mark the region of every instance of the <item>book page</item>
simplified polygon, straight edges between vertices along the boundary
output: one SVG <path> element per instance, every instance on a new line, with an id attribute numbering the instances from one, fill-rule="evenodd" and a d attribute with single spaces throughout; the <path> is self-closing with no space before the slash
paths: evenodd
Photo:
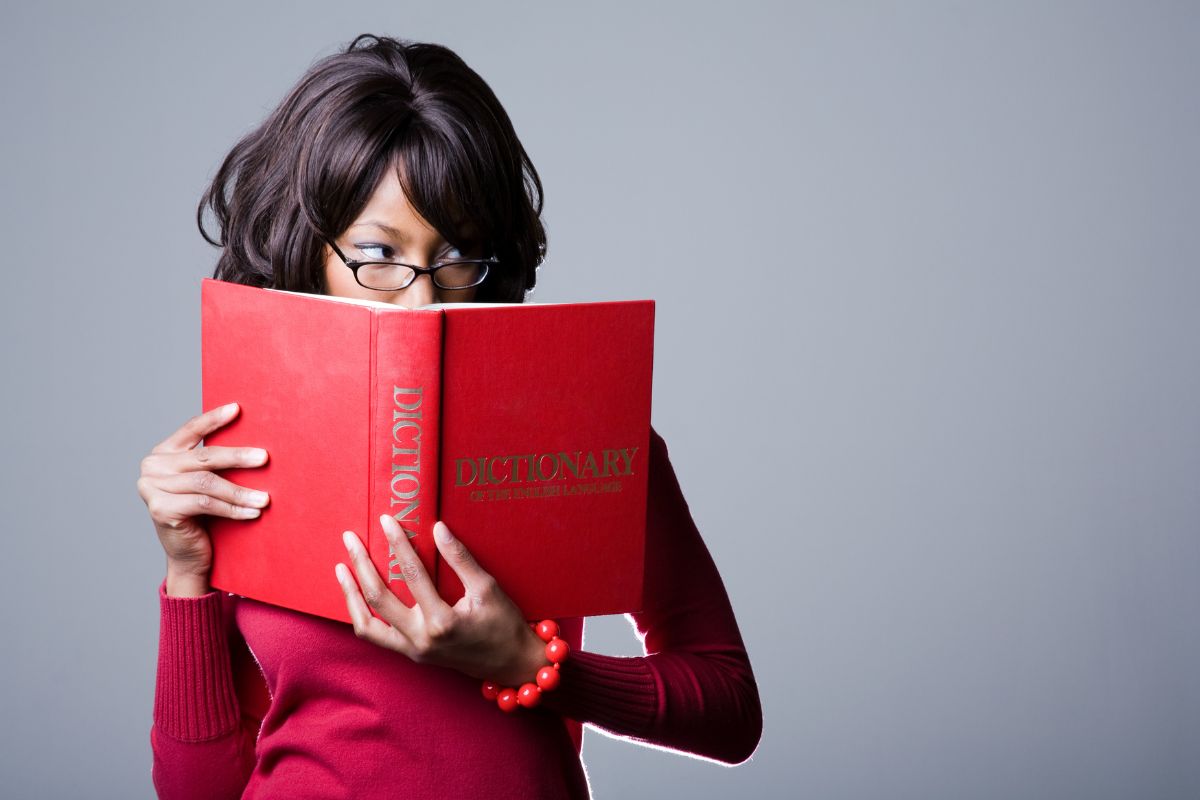
<path id="1" fill-rule="evenodd" d="M 326 295 L 322 295 L 310 293 L 266 288 L 266 291 L 277 292 L 296 295 L 313 298 L 320 300 L 329 300 L 333 301 L 394 310 L 401 307 L 381 301 Z"/>
<path id="2" fill-rule="evenodd" d="M 540 303 L 532 301 L 527 301 L 523 303 L 470 302 L 457 302 L 435 303 L 418 307 L 423 310 L 430 310 L 464 308 L 512 307 L 570 305 L 570 303 Z"/>
<path id="3" fill-rule="evenodd" d="M 570 303 L 540 303 L 529 301 L 522 303 L 449 302 L 428 304 L 412 309 L 381 301 L 328 295 L 324 295 L 266 288 L 267 291 L 279 292 L 325 300 L 354 304 L 386 310 L 436 310 L 458 308 L 516 307 L 570 305 Z"/>

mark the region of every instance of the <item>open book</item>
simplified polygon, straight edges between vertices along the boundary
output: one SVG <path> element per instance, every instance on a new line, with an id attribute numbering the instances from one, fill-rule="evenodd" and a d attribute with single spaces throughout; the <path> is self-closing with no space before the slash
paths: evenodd
<path id="1" fill-rule="evenodd" d="M 382 578 L 402 602 L 414 603 L 392 559 L 378 517 L 389 513 L 400 523 L 447 602 L 454 603 L 464 592 L 452 569 L 441 561 L 432 537 L 433 524 L 441 518 L 530 619 L 622 613 L 641 610 L 653 350 L 654 303 L 650 300 L 546 304 L 452 303 L 409 309 L 381 302 L 257 288 L 204 278 L 201 286 L 203 409 L 237 401 L 242 409 L 233 422 L 206 437 L 205 444 L 262 447 L 270 453 L 266 466 L 220 471 L 230 481 L 269 492 L 272 501 L 255 520 L 209 517 L 215 557 L 210 582 L 218 589 L 349 623 L 345 600 L 334 576 L 335 562 L 350 563 L 340 535 L 350 529 L 359 535 Z"/>

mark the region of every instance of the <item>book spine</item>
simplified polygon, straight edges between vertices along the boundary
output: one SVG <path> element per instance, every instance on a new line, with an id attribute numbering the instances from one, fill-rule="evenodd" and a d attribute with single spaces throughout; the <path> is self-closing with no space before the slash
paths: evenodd
<path id="1" fill-rule="evenodd" d="M 400 572 L 398 560 L 391 551 L 380 522 L 381 515 L 388 514 L 399 523 L 433 581 L 436 577 L 437 552 L 432 529 L 438 517 L 442 372 L 443 314 L 437 311 L 382 311 L 374 314 L 371 407 L 371 470 L 369 486 L 368 551 L 377 570 L 394 594 L 410 607 L 415 603 Z"/>

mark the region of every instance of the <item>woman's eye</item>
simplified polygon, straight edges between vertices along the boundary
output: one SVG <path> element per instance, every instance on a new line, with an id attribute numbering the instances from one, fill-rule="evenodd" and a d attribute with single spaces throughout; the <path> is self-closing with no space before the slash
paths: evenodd
<path id="1" fill-rule="evenodd" d="M 392 260 L 392 249 L 385 245 L 365 244 L 357 245 L 357 249 L 369 260 Z M 378 253 L 371 252 L 378 251 Z"/>
<path id="2" fill-rule="evenodd" d="M 387 245 L 369 244 L 355 245 L 366 260 L 396 260 L 393 248 Z M 467 257 L 457 248 L 452 246 L 441 254 L 437 260 L 441 262 L 461 260 Z"/>

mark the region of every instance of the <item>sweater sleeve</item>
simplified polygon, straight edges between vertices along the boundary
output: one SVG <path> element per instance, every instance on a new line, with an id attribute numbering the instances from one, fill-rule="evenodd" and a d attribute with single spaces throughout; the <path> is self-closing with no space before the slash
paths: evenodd
<path id="1" fill-rule="evenodd" d="M 261 717 L 243 710 L 238 696 L 255 682 L 235 680 L 235 667 L 253 659 L 240 635 L 226 626 L 221 593 L 214 591 L 197 598 L 178 598 L 165 595 L 165 579 L 159 588 L 160 612 L 160 634 L 153 720 L 150 735 L 152 754 L 152 780 L 159 797 L 165 800 L 184 800 L 190 798 L 240 798 L 253 770 L 255 759 L 254 749 Z M 249 710 L 257 705 L 250 697 L 244 705 Z"/>
<path id="2" fill-rule="evenodd" d="M 756 682 L 723 582 L 693 520 L 668 457 L 665 441 L 652 428 L 649 461 L 644 611 L 629 615 L 647 654 L 640 657 L 618 657 L 583 651 L 573 653 L 563 664 L 560 688 L 546 695 L 544 707 L 579 722 L 590 723 L 616 735 L 733 764 L 749 759 L 762 737 L 762 711 Z"/>

